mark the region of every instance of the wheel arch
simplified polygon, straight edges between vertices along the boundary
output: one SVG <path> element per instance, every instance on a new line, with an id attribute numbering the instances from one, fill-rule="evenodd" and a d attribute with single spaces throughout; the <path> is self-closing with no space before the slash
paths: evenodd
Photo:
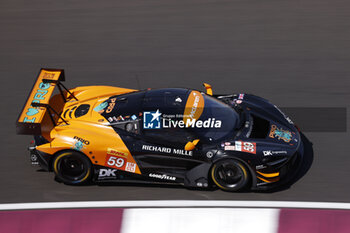
<path id="1" fill-rule="evenodd" d="M 93 178 L 95 172 L 95 168 L 94 165 L 89 157 L 84 153 L 80 151 L 72 149 L 64 149 L 58 151 L 54 153 L 50 160 L 50 165 L 49 163 L 50 168 L 55 174 L 55 180 L 59 182 L 63 182 L 64 184 L 71 185 L 81 185 L 90 184 Z M 78 175 L 74 174 L 74 175 L 70 177 L 65 175 L 66 173 L 61 170 L 62 169 L 60 163 L 57 161 L 60 161 L 66 157 L 68 156 L 68 160 L 71 155 L 75 156 L 78 155 L 78 161 L 82 162 L 80 164 L 85 164 L 83 167 L 82 172 L 84 173 L 79 173 Z M 75 161 L 77 161 L 76 159 L 77 157 L 75 157 Z M 77 177 L 79 177 L 78 181 Z M 79 164 L 77 165 L 80 166 Z"/>
<path id="2" fill-rule="evenodd" d="M 58 155 L 66 152 L 73 152 L 82 154 L 84 156 L 91 162 L 92 168 L 94 168 L 93 160 L 92 162 L 91 159 L 86 154 L 81 151 L 76 150 L 72 149 L 62 149 L 57 151 L 53 154 L 52 155 L 49 160 L 48 163 L 49 171 L 53 172 L 51 171 L 55 170 L 53 168 L 53 164 Z"/>
<path id="3" fill-rule="evenodd" d="M 244 164 L 244 166 L 249 170 L 250 178 L 251 176 L 251 181 L 250 188 L 254 189 L 257 185 L 257 179 L 256 174 L 252 167 L 245 161 L 236 155 L 234 154 L 225 154 L 225 155 L 218 157 L 213 160 L 210 168 L 208 172 L 208 176 L 210 179 L 212 183 L 213 181 L 211 176 L 211 172 L 213 167 L 218 161 L 228 159 L 233 159 L 238 161 Z"/>

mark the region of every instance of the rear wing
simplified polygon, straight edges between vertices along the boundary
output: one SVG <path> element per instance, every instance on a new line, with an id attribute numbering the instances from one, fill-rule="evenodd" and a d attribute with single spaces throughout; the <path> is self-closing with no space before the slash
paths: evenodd
<path id="1" fill-rule="evenodd" d="M 50 69 L 42 68 L 40 71 L 35 83 L 19 116 L 17 122 L 17 134 L 24 134 L 37 135 L 41 134 L 41 123 L 47 111 L 49 111 L 49 115 L 52 120 L 52 115 L 50 111 L 51 107 L 50 108 L 49 103 L 52 93 L 57 85 L 65 102 L 66 101 L 62 91 L 62 87 L 68 91 L 60 82 L 65 81 L 64 70 L 62 69 Z"/>

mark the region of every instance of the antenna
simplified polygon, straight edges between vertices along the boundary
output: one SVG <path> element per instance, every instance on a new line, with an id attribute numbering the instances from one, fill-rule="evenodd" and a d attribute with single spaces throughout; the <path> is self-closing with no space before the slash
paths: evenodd
<path id="1" fill-rule="evenodd" d="M 138 90 L 141 90 L 140 82 L 139 81 L 138 74 L 136 74 L 135 77 L 137 84 Z"/>

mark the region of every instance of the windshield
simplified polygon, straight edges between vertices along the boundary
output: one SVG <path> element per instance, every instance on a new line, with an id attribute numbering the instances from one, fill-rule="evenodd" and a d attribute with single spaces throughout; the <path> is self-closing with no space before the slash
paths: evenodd
<path id="1" fill-rule="evenodd" d="M 149 90 L 145 92 L 135 92 L 124 95 L 110 97 L 109 99 L 93 109 L 107 119 L 110 123 L 116 126 L 131 120 L 137 120 L 141 121 L 140 128 L 144 136 L 155 138 L 159 141 L 165 141 L 172 144 L 178 142 L 182 144 L 195 139 L 199 139 L 205 143 L 212 143 L 232 136 L 239 123 L 239 115 L 234 109 L 213 97 L 209 96 L 198 91 L 178 88 L 161 89 Z"/>
<path id="2" fill-rule="evenodd" d="M 204 123 L 208 121 L 209 127 L 200 127 L 202 128 L 197 127 L 193 128 L 194 133 L 199 136 L 199 138 L 208 142 L 214 142 L 225 138 L 233 135 L 235 128 L 237 128 L 239 123 L 239 116 L 237 112 L 233 109 L 227 105 L 212 97 L 204 94 L 202 94 L 204 102 L 202 114 L 199 116 L 198 120 L 202 120 Z"/>

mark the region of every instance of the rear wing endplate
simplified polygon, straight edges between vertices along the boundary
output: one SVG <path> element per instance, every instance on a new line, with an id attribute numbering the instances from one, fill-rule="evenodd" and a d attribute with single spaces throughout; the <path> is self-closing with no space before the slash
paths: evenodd
<path id="1" fill-rule="evenodd" d="M 57 85 L 65 102 L 66 100 L 63 94 L 62 87 L 68 91 L 60 82 L 65 81 L 64 70 L 62 69 L 50 69 L 42 68 L 40 71 L 35 83 L 20 114 L 17 121 L 17 134 L 26 134 L 37 135 L 41 134 L 41 123 L 45 115 L 46 111 L 52 109 L 49 105 L 50 98 Z M 50 113 L 50 117 L 52 117 Z"/>

